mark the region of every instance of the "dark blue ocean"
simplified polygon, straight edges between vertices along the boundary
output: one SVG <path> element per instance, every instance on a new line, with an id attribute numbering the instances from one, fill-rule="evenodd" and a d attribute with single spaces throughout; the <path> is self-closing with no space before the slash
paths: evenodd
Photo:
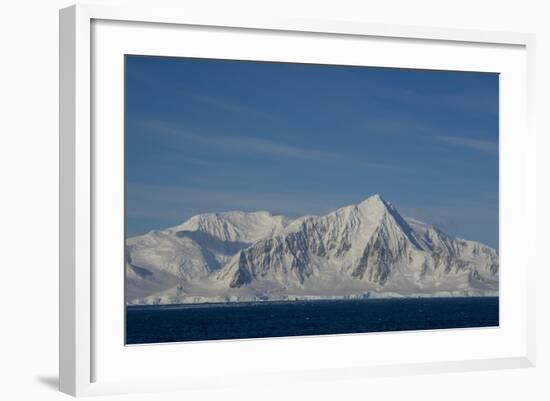
<path id="1" fill-rule="evenodd" d="M 499 302 L 497 297 L 477 298 L 386 299 L 362 300 L 272 302 L 154 306 L 129 306 L 126 311 L 126 343 L 131 344 L 271 337 L 415 330 L 499 326 Z"/>

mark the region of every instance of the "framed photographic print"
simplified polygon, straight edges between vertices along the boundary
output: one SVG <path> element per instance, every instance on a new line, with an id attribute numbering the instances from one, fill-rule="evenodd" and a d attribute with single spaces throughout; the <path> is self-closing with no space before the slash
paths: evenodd
<path id="1" fill-rule="evenodd" d="M 498 73 L 421 70 L 376 67 L 160 57 L 127 55 L 125 62 L 125 100 L 126 344 L 425 329 L 498 326 Z"/>
<path id="2" fill-rule="evenodd" d="M 271 384 L 354 375 L 358 378 L 378 375 L 531 366 L 534 362 L 534 310 L 532 272 L 536 261 L 528 235 L 534 223 L 534 134 L 531 130 L 534 42 L 532 35 L 375 25 L 355 22 L 303 21 L 272 19 L 234 20 L 230 18 L 79 5 L 60 11 L 61 147 L 60 390 L 76 395 L 224 386 L 243 374 Z"/>

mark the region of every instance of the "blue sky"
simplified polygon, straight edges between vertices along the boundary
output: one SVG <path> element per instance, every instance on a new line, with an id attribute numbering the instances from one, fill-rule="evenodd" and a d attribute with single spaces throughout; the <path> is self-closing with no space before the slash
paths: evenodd
<path id="1" fill-rule="evenodd" d="M 404 215 L 424 220 L 451 234 L 498 247 L 498 74 L 416 70 L 133 56 L 126 58 L 126 228 L 128 237 L 177 224 L 198 213 L 231 210 L 267 210 L 292 216 L 323 213 L 379 193 Z"/>

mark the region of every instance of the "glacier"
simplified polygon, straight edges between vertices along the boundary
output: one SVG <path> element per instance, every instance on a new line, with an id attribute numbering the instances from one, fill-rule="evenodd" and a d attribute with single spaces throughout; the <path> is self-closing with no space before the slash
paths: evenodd
<path id="1" fill-rule="evenodd" d="M 294 219 L 264 211 L 250 213 L 237 211 L 196 215 L 179 225 L 126 239 L 125 252 L 126 304 L 170 304 L 286 300 L 421 297 L 498 296 L 499 276 L 498 254 L 496 250 L 480 243 L 450 236 L 433 226 L 412 218 L 402 216 L 390 202 L 375 194 L 360 203 L 343 207 L 322 216 L 309 215 Z"/>

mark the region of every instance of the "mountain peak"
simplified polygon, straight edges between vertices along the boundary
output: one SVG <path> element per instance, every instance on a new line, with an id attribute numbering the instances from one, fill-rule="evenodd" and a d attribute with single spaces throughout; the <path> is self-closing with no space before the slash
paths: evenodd
<path id="1" fill-rule="evenodd" d="M 384 201 L 382 197 L 379 193 L 375 193 L 375 194 L 369 197 L 370 198 L 376 199 L 377 200 Z"/>
<path id="2" fill-rule="evenodd" d="M 360 203 L 360 204 L 365 203 L 381 203 L 385 205 L 387 203 L 382 197 L 379 193 L 374 193 L 376 194 L 371 195 L 361 202 Z"/>
<path id="3" fill-rule="evenodd" d="M 172 232 L 176 233 L 182 231 L 198 231 L 208 234 L 224 241 L 247 243 L 252 243 L 261 238 L 271 235 L 287 226 L 291 221 L 283 216 L 273 214 L 267 211 L 250 212 L 234 211 L 227 212 L 207 213 L 196 215 L 179 225 L 168 229 Z"/>
<path id="4" fill-rule="evenodd" d="M 374 209 L 382 211 L 383 210 L 390 208 L 392 208 L 391 204 L 385 200 L 384 200 L 380 194 L 377 193 L 367 198 L 361 202 L 357 205 L 360 209 L 366 208 L 367 209 Z"/>

